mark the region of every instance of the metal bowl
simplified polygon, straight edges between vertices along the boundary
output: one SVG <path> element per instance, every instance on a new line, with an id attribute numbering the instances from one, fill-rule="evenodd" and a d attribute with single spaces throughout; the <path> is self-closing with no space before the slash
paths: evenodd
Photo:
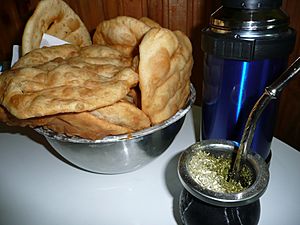
<path id="1" fill-rule="evenodd" d="M 97 140 L 90 140 L 77 137 L 69 137 L 65 135 L 56 133 L 48 129 L 45 129 L 41 127 L 35 129 L 38 133 L 43 135 L 55 150 L 72 164 L 85 170 L 97 173 L 108 174 L 118 174 L 133 171 L 151 162 L 165 151 L 170 145 L 181 128 L 185 118 L 195 100 L 196 92 L 192 84 L 190 87 L 190 95 L 185 106 L 173 116 L 162 123 L 140 131 L 127 135 L 110 136 Z"/>
<path id="2" fill-rule="evenodd" d="M 230 207 L 247 205 L 254 202 L 260 198 L 266 190 L 269 180 L 269 173 L 268 166 L 260 155 L 256 153 L 250 153 L 247 155 L 246 162 L 252 171 L 254 180 L 251 186 L 240 192 L 232 193 L 227 193 L 215 192 L 202 186 L 193 179 L 188 168 L 188 164 L 193 155 L 198 151 L 204 151 L 209 153 L 213 156 L 219 157 L 220 156 L 231 160 L 235 151 L 238 147 L 235 142 L 224 140 L 205 140 L 196 143 L 191 146 L 180 155 L 178 166 L 178 172 L 180 180 L 186 190 L 199 199 L 210 204 L 223 207 Z"/>

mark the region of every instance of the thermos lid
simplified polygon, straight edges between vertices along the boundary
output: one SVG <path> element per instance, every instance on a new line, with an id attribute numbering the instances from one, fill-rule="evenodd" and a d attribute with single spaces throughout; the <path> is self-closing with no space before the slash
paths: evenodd
<path id="1" fill-rule="evenodd" d="M 281 6 L 282 2 L 282 0 L 222 0 L 222 3 L 224 7 L 232 8 L 249 9 L 253 9 L 270 8 L 278 8 Z"/>
<path id="2" fill-rule="evenodd" d="M 296 38 L 296 32 L 291 27 L 284 33 L 280 35 L 276 38 L 264 39 L 246 38 L 242 38 L 237 34 L 232 35 L 228 34 L 218 34 L 207 28 L 202 31 L 201 43 L 201 47 L 204 52 L 214 55 L 221 58 L 238 60 L 249 61 L 260 59 L 275 58 L 286 58 L 292 51 L 294 47 Z"/>
<path id="3" fill-rule="evenodd" d="M 286 57 L 290 54 L 294 47 L 296 38 L 296 34 L 295 30 L 289 27 L 289 16 L 280 9 L 281 0 L 222 0 L 224 5 L 211 15 L 209 27 L 204 29 L 202 32 L 201 46 L 203 51 L 217 56 L 223 58 L 251 61 L 256 59 L 277 58 Z"/>

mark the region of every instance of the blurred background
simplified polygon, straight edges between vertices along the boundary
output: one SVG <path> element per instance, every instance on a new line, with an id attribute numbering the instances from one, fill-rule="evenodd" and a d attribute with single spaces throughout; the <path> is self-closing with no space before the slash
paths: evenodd
<path id="1" fill-rule="evenodd" d="M 137 18 L 146 16 L 154 20 L 164 27 L 174 30 L 180 30 L 187 34 L 191 40 L 193 45 L 194 66 L 191 80 L 197 91 L 197 97 L 196 104 L 201 106 L 201 101 L 203 70 L 203 53 L 200 48 L 201 44 L 201 29 L 207 26 L 209 22 L 210 14 L 222 5 L 220 0 L 87 0 L 65 0 L 70 6 L 80 17 L 92 35 L 99 22 L 121 15 L 131 16 Z M 12 52 L 12 47 L 15 43 L 21 45 L 22 35 L 26 22 L 32 14 L 39 0 L 14 0 L 12 1 L 2 1 L 0 9 L 0 61 L 10 63 Z M 300 76 L 290 83 L 283 93 L 280 99 L 280 105 L 276 125 L 275 136 L 300 151 Z M 297 39 L 295 47 L 289 59 L 290 63 L 300 55 L 300 0 L 283 0 L 282 8 L 290 17 L 290 26 L 297 31 Z"/>

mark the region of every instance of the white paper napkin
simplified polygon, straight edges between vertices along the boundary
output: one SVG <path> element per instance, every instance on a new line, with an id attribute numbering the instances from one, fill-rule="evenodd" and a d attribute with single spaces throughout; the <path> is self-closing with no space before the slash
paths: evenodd
<path id="1" fill-rule="evenodd" d="M 42 37 L 41 43 L 40 44 L 40 48 L 47 46 L 46 47 L 61 45 L 65 44 L 69 44 L 69 43 L 54 36 L 44 33 Z"/>

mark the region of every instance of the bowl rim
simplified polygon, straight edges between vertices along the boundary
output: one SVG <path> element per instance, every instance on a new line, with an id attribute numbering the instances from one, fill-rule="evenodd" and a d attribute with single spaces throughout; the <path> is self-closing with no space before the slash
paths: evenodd
<path id="1" fill-rule="evenodd" d="M 174 115 L 168 119 L 161 123 L 129 134 L 113 135 L 107 136 L 101 139 L 93 140 L 83 138 L 75 136 L 70 137 L 64 134 L 59 134 L 47 128 L 42 127 L 38 127 L 34 128 L 36 132 L 48 138 L 59 141 L 74 143 L 85 143 L 92 144 L 105 143 L 109 143 L 127 140 L 137 139 L 142 137 L 153 133 L 157 131 L 165 128 L 170 125 L 174 123 L 183 117 L 188 113 L 195 101 L 196 97 L 196 91 L 192 83 L 190 83 L 190 94 L 184 107 L 181 109 Z"/>

